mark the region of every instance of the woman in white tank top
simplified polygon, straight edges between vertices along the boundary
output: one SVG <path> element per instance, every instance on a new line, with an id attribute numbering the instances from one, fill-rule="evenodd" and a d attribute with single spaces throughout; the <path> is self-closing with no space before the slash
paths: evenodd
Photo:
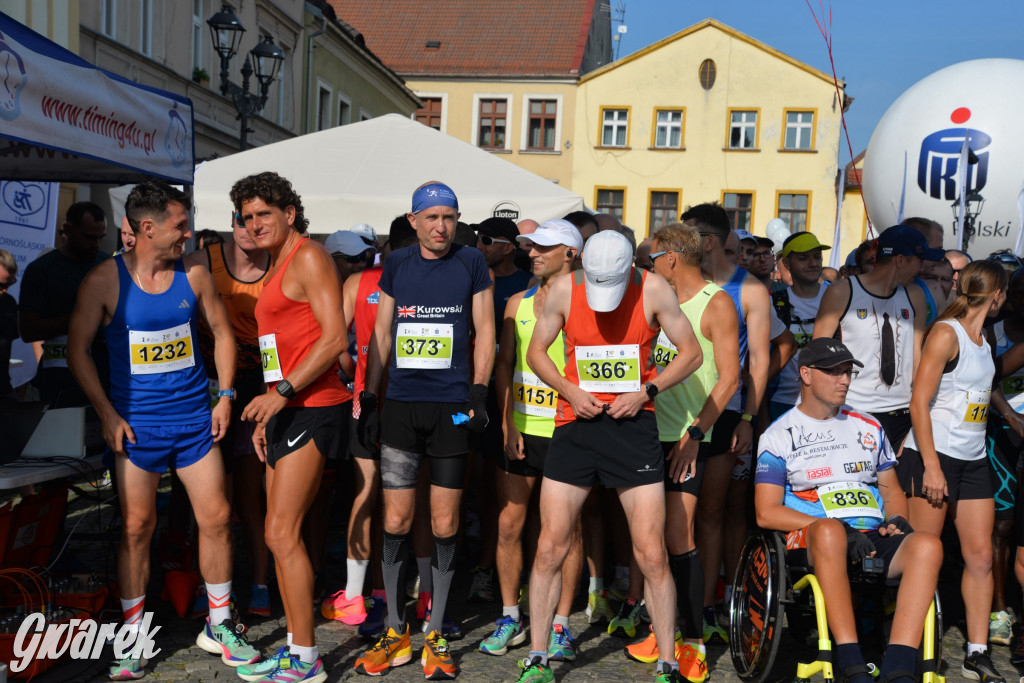
<path id="1" fill-rule="evenodd" d="M 947 512 L 951 509 L 965 561 L 962 586 L 966 610 L 968 653 L 962 673 L 969 677 L 992 666 L 987 657 L 988 624 L 993 591 L 992 562 L 992 535 L 994 520 L 994 500 L 985 443 L 985 431 L 995 369 L 990 348 L 981 330 L 987 317 L 996 314 L 1005 300 L 1007 273 L 997 262 L 977 261 L 962 269 L 957 286 L 957 298 L 928 329 L 911 396 L 910 409 L 913 427 L 908 436 L 897 468 L 901 484 L 909 499 L 910 524 L 917 530 L 940 535 Z"/>

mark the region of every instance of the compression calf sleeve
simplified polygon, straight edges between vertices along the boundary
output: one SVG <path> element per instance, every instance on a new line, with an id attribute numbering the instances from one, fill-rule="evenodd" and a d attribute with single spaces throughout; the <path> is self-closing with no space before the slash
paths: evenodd
<path id="1" fill-rule="evenodd" d="M 382 556 L 382 570 L 388 608 L 387 625 L 400 634 L 404 632 L 405 624 L 405 603 L 404 596 L 405 566 L 408 560 L 409 542 L 409 534 L 395 535 L 385 531 L 383 535 Z"/>
<path id="2" fill-rule="evenodd" d="M 684 638 L 690 640 L 700 640 L 703 636 L 702 609 L 704 586 L 704 573 L 697 548 L 686 553 L 670 556 L 670 565 L 676 587 L 678 613 L 685 622 L 683 629 Z"/>

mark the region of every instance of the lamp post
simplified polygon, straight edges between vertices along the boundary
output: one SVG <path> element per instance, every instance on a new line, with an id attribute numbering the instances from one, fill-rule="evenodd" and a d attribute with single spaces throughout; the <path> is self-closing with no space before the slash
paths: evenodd
<path id="1" fill-rule="evenodd" d="M 220 57 L 220 91 L 222 95 L 229 96 L 237 112 L 236 120 L 241 120 L 240 151 L 247 149 L 247 134 L 252 131 L 248 126 L 249 119 L 259 113 L 265 105 L 270 87 L 284 60 L 284 53 L 274 42 L 272 37 L 267 35 L 247 54 L 241 71 L 242 79 L 241 87 L 230 81 L 228 70 L 230 60 L 236 54 L 244 29 L 230 4 L 224 4 L 219 12 L 215 13 L 207 22 L 210 27 L 215 50 Z M 250 78 L 254 73 L 259 83 L 259 93 L 250 92 Z"/>
<path id="2" fill-rule="evenodd" d="M 975 222 L 982 210 L 985 199 L 980 193 L 974 190 L 969 190 L 965 200 L 965 213 L 963 223 L 963 251 L 967 251 L 970 239 L 975 235 Z M 951 204 L 952 208 L 954 220 L 954 230 L 959 224 L 960 197 Z"/>

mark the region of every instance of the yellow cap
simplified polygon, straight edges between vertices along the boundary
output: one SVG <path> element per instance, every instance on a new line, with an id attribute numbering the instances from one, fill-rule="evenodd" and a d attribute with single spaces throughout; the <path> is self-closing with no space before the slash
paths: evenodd
<path id="1" fill-rule="evenodd" d="M 829 249 L 832 247 L 820 244 L 817 238 L 813 233 L 807 232 L 797 232 L 786 239 L 780 254 L 783 258 L 792 253 L 803 253 L 811 251 L 815 249 Z"/>

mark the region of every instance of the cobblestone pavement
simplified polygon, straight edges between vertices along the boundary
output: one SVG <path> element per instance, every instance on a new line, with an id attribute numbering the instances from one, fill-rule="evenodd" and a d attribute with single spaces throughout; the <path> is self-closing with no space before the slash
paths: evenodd
<path id="1" fill-rule="evenodd" d="M 153 576 L 148 592 L 147 609 L 155 612 L 154 624 L 162 626 L 155 643 L 161 650 L 148 667 L 148 681 L 221 681 L 240 680 L 231 669 L 195 645 L 195 638 L 201 629 L 202 620 L 177 618 L 169 604 L 161 600 L 162 574 L 154 556 Z M 475 543 L 469 539 L 453 590 L 451 613 L 460 620 L 466 637 L 449 643 L 460 670 L 459 681 L 515 681 L 518 676 L 517 660 L 528 653 L 528 642 L 503 657 L 486 656 L 477 650 L 480 641 L 491 632 L 494 620 L 501 614 L 498 604 L 466 604 L 466 591 L 470 582 L 466 556 L 474 556 Z M 583 610 L 585 599 L 580 593 L 571 618 L 571 629 L 576 638 L 579 654 L 576 663 L 554 663 L 556 680 L 568 683 L 580 681 L 651 681 L 653 667 L 630 661 L 621 652 L 627 642 L 604 633 L 604 624 L 588 625 Z M 113 514 L 108 506 L 102 506 L 98 515 L 95 503 L 82 500 L 72 501 L 66 528 L 75 528 L 83 514 L 86 518 L 70 542 L 63 563 L 69 563 L 72 570 L 112 573 L 116 531 L 104 532 Z M 317 612 L 316 639 L 329 674 L 328 681 L 366 680 L 352 670 L 354 660 L 368 644 L 358 637 L 354 627 L 322 619 Z M 272 600 L 272 618 L 263 619 L 248 618 L 250 641 L 261 651 L 272 651 L 285 643 L 286 629 L 280 602 Z M 106 662 L 66 662 L 33 679 L 36 683 L 93 682 L 105 681 Z M 963 642 L 961 631 L 948 622 L 944 640 L 944 673 L 949 681 L 959 681 Z M 792 681 L 797 659 L 811 660 L 814 653 L 785 636 L 774 681 Z M 712 682 L 739 682 L 727 648 L 711 646 L 708 655 Z M 249 579 L 241 550 L 236 547 L 236 588 L 241 606 L 247 604 Z M 424 677 L 417 656 L 409 664 L 391 671 L 388 681 L 421 681 Z M 323 573 L 328 591 L 338 589 L 344 572 L 344 560 L 327 560 Z M 1007 647 L 996 646 L 992 655 L 996 665 L 1010 683 L 1016 683 L 1018 675 L 1010 663 Z M 418 622 L 412 621 L 414 655 L 418 655 L 424 640 Z M 336 534 L 328 539 L 328 548 L 338 541 Z M 411 602 L 406 614 L 414 617 L 414 607 Z"/>

